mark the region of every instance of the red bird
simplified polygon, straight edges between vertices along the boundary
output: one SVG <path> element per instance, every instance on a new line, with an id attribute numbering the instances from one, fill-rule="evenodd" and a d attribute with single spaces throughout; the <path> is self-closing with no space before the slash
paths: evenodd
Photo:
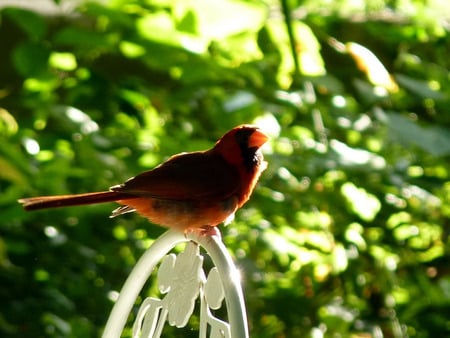
<path id="1" fill-rule="evenodd" d="M 183 231 L 199 229 L 209 229 L 223 222 L 231 221 L 234 214 L 249 198 L 260 175 L 267 165 L 263 158 L 260 148 L 269 138 L 254 125 L 241 125 L 231 130 L 218 140 L 211 150 L 177 154 L 153 169 L 142 173 L 119 185 L 112 186 L 108 191 L 69 195 L 32 197 L 18 200 L 26 210 L 34 210 L 38 209 L 110 202 L 114 201 L 122 205 L 113 211 L 111 217 L 134 211 L 146 217 L 153 223 Z"/>

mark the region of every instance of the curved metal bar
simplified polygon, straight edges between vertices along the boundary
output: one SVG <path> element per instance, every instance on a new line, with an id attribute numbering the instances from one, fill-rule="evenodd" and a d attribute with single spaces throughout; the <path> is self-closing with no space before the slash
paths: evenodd
<path id="1" fill-rule="evenodd" d="M 231 332 L 231 337 L 245 338 L 249 337 L 246 312 L 244 298 L 240 282 L 240 274 L 225 246 L 218 235 L 207 236 L 193 232 L 188 234 L 188 238 L 200 244 L 206 251 L 211 258 L 217 268 L 220 275 L 224 290 L 228 316 Z"/>
<path id="2" fill-rule="evenodd" d="M 178 244 L 186 241 L 185 235 L 181 232 L 174 230 L 168 230 L 156 240 L 138 261 L 121 289 L 119 296 L 111 312 L 102 335 L 103 338 L 120 338 L 122 332 L 126 324 L 130 312 L 139 294 L 150 275 L 157 264 L 171 249 Z"/>
<path id="3" fill-rule="evenodd" d="M 207 235 L 196 232 L 189 232 L 185 234 L 176 230 L 168 230 L 156 240 L 138 261 L 123 286 L 118 298 L 110 314 L 103 333 L 102 338 L 120 338 L 127 321 L 130 312 L 145 283 L 158 263 L 169 252 L 178 244 L 183 242 L 192 241 L 202 246 L 211 258 L 219 273 L 221 282 L 225 293 L 225 298 L 231 334 L 233 338 L 249 338 L 244 299 L 240 283 L 240 274 L 234 264 L 232 259 L 225 246 L 220 239 L 220 234 L 217 229 L 218 235 Z"/>

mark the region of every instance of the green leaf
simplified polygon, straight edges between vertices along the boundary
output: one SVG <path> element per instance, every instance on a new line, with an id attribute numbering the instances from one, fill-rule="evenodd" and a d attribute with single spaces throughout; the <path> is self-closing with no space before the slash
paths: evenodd
<path id="1" fill-rule="evenodd" d="M 14 20 L 17 25 L 29 36 L 30 40 L 37 42 L 43 39 L 45 35 L 47 30 L 47 26 L 46 22 L 43 17 L 35 12 L 23 9 L 17 8 L 7 8 L 4 12 L 7 16 Z"/>
<path id="2" fill-rule="evenodd" d="M 406 146 L 415 146 L 435 156 L 446 156 L 450 154 L 450 130 L 436 125 L 432 126 L 424 127 L 402 115 L 392 112 L 387 114 L 388 121 L 387 121 L 390 132 L 390 137 Z"/>
<path id="3" fill-rule="evenodd" d="M 191 10 L 191 9 L 186 11 L 183 15 L 178 21 L 176 25 L 177 29 L 184 32 L 192 34 L 196 34 L 199 32 L 198 25 L 198 19 L 195 12 L 195 11 Z"/>
<path id="4" fill-rule="evenodd" d="M 22 76 L 27 77 L 32 77 L 37 76 L 48 70 L 47 65 L 49 54 L 50 54 L 48 50 L 40 44 L 36 43 L 26 42 L 17 47 L 13 52 L 12 56 L 14 65 L 17 70 Z"/>
<path id="5" fill-rule="evenodd" d="M 27 182 L 26 178 L 20 170 L 11 162 L 6 158 L 0 156 L 0 179 L 12 182 L 20 186 L 24 186 Z"/>
<path id="6" fill-rule="evenodd" d="M 417 95 L 422 98 L 427 98 L 435 100 L 444 100 L 448 97 L 441 92 L 437 90 L 431 88 L 427 82 L 422 80 L 418 80 L 403 74 L 395 74 L 395 78 L 401 86 L 408 90 L 412 93 Z"/>
<path id="7" fill-rule="evenodd" d="M 88 48 L 88 50 L 92 52 L 99 49 L 109 49 L 113 47 L 118 43 L 119 39 L 113 34 L 106 34 L 99 32 L 69 26 L 60 30 L 54 35 L 53 40 L 54 44 L 59 44 L 65 46 L 70 46 L 78 48 Z"/>

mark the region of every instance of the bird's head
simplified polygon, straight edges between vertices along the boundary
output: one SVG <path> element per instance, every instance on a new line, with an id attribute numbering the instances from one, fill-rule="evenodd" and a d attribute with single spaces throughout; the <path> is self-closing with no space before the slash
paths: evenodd
<path id="1" fill-rule="evenodd" d="M 262 155 L 259 150 L 262 145 L 268 141 L 268 136 L 264 133 L 255 125 L 241 125 L 234 128 L 225 134 L 222 138 L 218 140 L 213 149 L 213 151 L 221 154 L 226 161 L 231 164 L 235 164 L 239 165 L 243 164 L 246 169 L 253 170 L 256 166 L 260 166 L 262 163 Z"/>

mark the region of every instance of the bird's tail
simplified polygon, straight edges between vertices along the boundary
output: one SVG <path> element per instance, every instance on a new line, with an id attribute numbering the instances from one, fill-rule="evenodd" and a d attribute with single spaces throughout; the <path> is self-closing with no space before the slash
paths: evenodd
<path id="1" fill-rule="evenodd" d="M 111 191 L 105 191 L 103 192 L 98 192 L 78 194 L 53 196 L 43 196 L 19 199 L 18 202 L 22 204 L 25 210 L 35 210 L 49 208 L 72 206 L 91 204 L 111 202 L 131 197 L 119 192 Z"/>

